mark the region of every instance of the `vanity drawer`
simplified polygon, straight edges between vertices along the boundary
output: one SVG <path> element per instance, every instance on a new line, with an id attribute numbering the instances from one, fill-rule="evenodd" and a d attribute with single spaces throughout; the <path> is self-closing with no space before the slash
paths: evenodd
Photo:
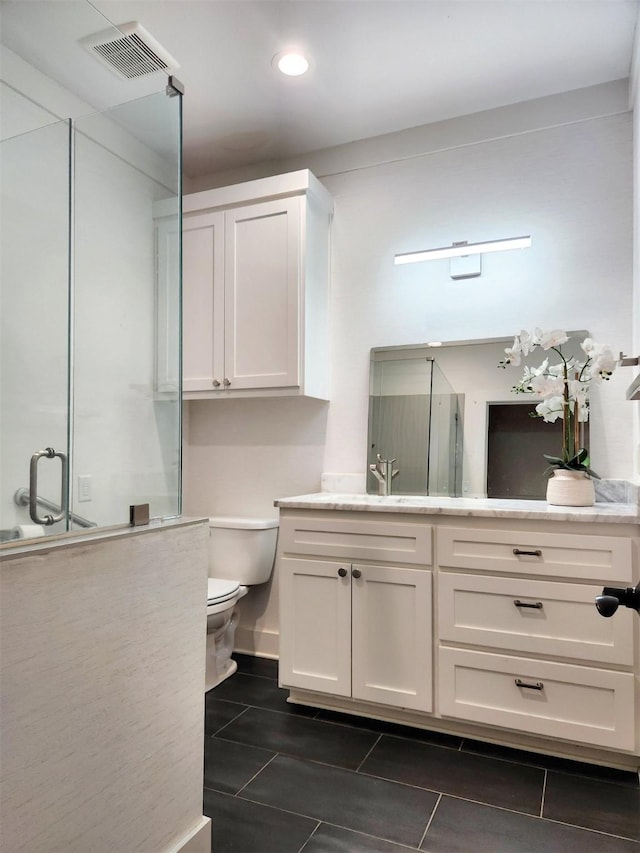
<path id="1" fill-rule="evenodd" d="M 630 538 L 538 532 L 500 531 L 442 527 L 438 529 L 438 561 L 441 566 L 520 574 L 573 578 L 585 581 L 614 581 L 632 583 L 632 554 Z"/>
<path id="2" fill-rule="evenodd" d="M 594 605 L 595 597 L 601 592 L 602 586 L 441 572 L 438 583 L 439 636 L 442 640 L 547 656 L 569 657 L 592 662 L 633 666 L 633 613 L 629 610 L 616 614 L 616 619 L 601 618 Z"/>
<path id="3" fill-rule="evenodd" d="M 345 519 L 334 519 L 328 514 L 320 517 L 290 518 L 281 519 L 279 533 L 279 547 L 282 553 L 323 557 L 331 557 L 359 562 L 372 560 L 397 564 L 417 564 L 430 567 L 432 560 L 432 535 L 431 526 L 427 524 Z"/>
<path id="4" fill-rule="evenodd" d="M 635 749 L 634 678 L 632 674 L 544 661 L 496 655 L 468 650 L 441 648 L 439 656 L 440 714 L 446 716 L 599 746 L 631 751 Z"/>

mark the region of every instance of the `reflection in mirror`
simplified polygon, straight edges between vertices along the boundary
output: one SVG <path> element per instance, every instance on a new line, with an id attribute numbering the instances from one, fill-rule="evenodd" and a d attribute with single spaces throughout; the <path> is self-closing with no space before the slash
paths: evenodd
<path id="1" fill-rule="evenodd" d="M 536 401 L 519 399 L 515 402 L 505 403 L 489 403 L 487 413 L 487 497 L 515 499 L 545 499 L 549 472 L 543 455 L 557 456 L 562 443 L 562 419 L 553 423 L 545 422 L 541 417 L 531 417 Z M 589 447 L 589 422 L 581 424 L 581 447 Z"/>
<path id="2" fill-rule="evenodd" d="M 535 410 L 536 398 L 515 397 L 511 389 L 521 377 L 521 368 L 497 369 L 505 348 L 514 342 L 512 337 L 378 348 L 371 350 L 367 465 L 375 464 L 378 453 L 384 459 L 395 459 L 399 473 L 393 480 L 392 490 L 394 494 L 535 499 L 544 499 L 547 480 L 545 454 L 557 455 L 561 440 L 561 423 L 551 424 L 529 415 Z M 589 334 L 585 331 L 567 332 L 571 340 L 561 348 L 565 355 L 584 356 L 578 344 Z M 367 492 L 378 493 L 378 483 L 367 467 Z"/>
<path id="3" fill-rule="evenodd" d="M 454 496 L 460 494 L 462 474 L 462 422 L 461 401 L 432 357 L 426 354 L 382 348 L 372 350 L 371 363 L 369 410 L 368 459 L 369 470 L 367 488 L 369 493 L 377 493 L 380 487 L 370 470 L 380 456 L 384 460 L 394 459 L 398 473 L 393 482 L 393 493 L 415 495 L 424 494 Z"/>

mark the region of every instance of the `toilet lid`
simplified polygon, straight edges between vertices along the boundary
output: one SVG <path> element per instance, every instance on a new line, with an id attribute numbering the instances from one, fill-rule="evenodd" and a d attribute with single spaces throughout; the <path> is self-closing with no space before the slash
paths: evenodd
<path id="1" fill-rule="evenodd" d="M 208 578 L 208 604 L 215 603 L 221 603 L 234 597 L 239 592 L 240 584 L 236 581 L 230 580 L 216 579 Z"/>

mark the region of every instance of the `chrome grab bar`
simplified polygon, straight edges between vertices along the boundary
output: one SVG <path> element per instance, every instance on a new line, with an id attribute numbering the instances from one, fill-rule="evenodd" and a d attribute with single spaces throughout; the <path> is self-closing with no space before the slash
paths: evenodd
<path id="1" fill-rule="evenodd" d="M 96 522 L 91 521 L 70 511 L 69 516 L 70 521 L 82 528 L 91 528 L 99 526 Z M 19 488 L 14 495 L 14 502 L 19 506 L 26 506 L 30 505 L 30 493 L 28 489 L 24 488 Z M 45 498 L 37 497 L 36 500 L 38 504 L 44 507 L 58 512 L 61 509 L 54 503 Z"/>

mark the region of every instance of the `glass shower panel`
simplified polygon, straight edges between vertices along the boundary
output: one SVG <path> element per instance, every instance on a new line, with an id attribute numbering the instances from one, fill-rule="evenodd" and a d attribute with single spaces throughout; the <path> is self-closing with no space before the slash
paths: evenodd
<path id="1" fill-rule="evenodd" d="M 69 123 L 60 122 L 2 141 L 0 155 L 1 204 L 0 356 L 0 539 L 17 538 L 16 525 L 35 525 L 29 514 L 28 500 L 31 456 L 50 447 L 58 457 L 40 456 L 37 465 L 37 495 L 43 500 L 38 505 L 38 517 L 55 516 L 60 510 L 65 476 L 61 455 L 68 458 L 69 446 L 68 392 L 69 366 L 69 238 L 70 218 L 69 195 Z M 64 532 L 67 528 L 66 517 L 61 522 L 22 529 L 23 537 Z"/>
<path id="2" fill-rule="evenodd" d="M 437 363 L 434 360 L 432 374 L 431 420 L 429 458 L 428 494 L 440 496 L 459 496 L 461 492 L 462 468 L 462 396 L 456 393 Z"/>
<path id="3" fill-rule="evenodd" d="M 425 494 L 429 475 L 429 440 L 432 400 L 432 360 L 424 358 L 372 360 L 369 406 L 369 432 L 367 465 L 375 463 L 378 453 L 384 459 L 397 459 L 395 466 L 399 472 L 393 481 L 392 492 L 398 494 Z M 367 467 L 367 492 L 374 494 L 378 492 L 377 482 Z"/>
<path id="4" fill-rule="evenodd" d="M 73 512 L 103 525 L 128 523 L 130 505 L 149 504 L 151 518 L 180 515 L 181 443 L 180 295 L 181 99 L 162 92 L 77 121 L 75 125 L 74 189 L 75 221 L 74 359 Z"/>

